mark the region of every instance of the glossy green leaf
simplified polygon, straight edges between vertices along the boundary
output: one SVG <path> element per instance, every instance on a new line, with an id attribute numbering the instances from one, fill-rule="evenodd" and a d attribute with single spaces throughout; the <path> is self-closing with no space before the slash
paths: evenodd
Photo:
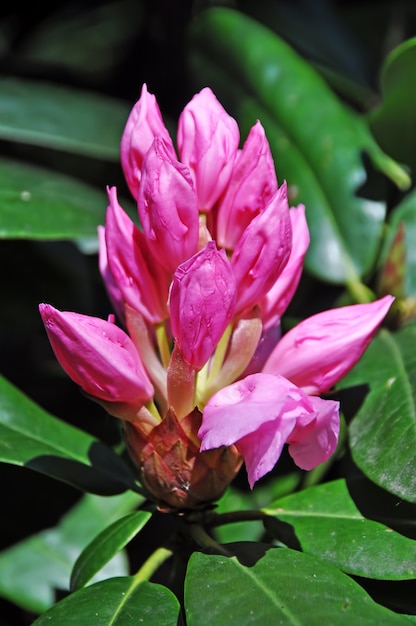
<path id="1" fill-rule="evenodd" d="M 377 256 L 385 214 L 385 203 L 372 201 L 358 196 L 359 189 L 367 177 L 361 154 L 367 152 L 376 166 L 403 188 L 411 183 L 406 173 L 380 150 L 369 131 L 365 121 L 341 103 L 316 71 L 284 41 L 267 28 L 237 11 L 223 8 L 205 10 L 192 22 L 190 32 L 190 63 L 196 87 L 211 86 L 228 110 L 237 117 L 244 137 L 258 118 L 264 125 L 275 159 L 279 179 L 288 181 L 291 204 L 305 203 L 311 234 L 311 242 L 306 261 L 307 268 L 319 277 L 332 282 L 345 283 L 367 274 L 372 270 Z"/>
<path id="2" fill-rule="evenodd" d="M 71 576 L 70 586 L 71 590 L 75 590 L 86 585 L 93 577 L 98 572 L 103 568 L 105 564 L 129 543 L 144 526 L 151 517 L 152 513 L 145 511 L 135 511 L 117 520 L 112 524 L 101 532 L 86 548 L 78 558 L 74 566 Z"/>
<path id="3" fill-rule="evenodd" d="M 391 155 L 411 168 L 412 172 L 416 172 L 416 148 L 414 139 L 416 130 L 416 112 L 414 104 L 416 100 L 416 84 L 413 78 L 416 65 L 416 36 L 405 41 L 392 50 L 387 57 L 383 65 L 380 78 L 381 90 L 381 103 L 369 113 L 369 123 L 374 134 L 381 146 Z"/>
<path id="4" fill-rule="evenodd" d="M 104 223 L 107 201 L 105 190 L 99 191 L 79 181 L 44 168 L 37 167 L 11 160 L 0 159 L 0 238 L 61 239 L 68 239 L 86 237 L 97 237 L 97 226 Z"/>
<path id="5" fill-rule="evenodd" d="M 195 553 L 190 557 L 185 583 L 185 607 L 188 626 L 203 626 L 210 624 L 229 626 L 231 615 L 234 624 L 254 625 L 267 624 L 291 625 L 332 624 L 339 626 L 380 626 L 391 626 L 408 623 L 404 618 L 375 603 L 357 583 L 334 567 L 306 554 L 284 548 L 274 548 L 259 544 L 246 544 L 243 559 L 239 548 L 239 558 Z"/>
<path id="6" fill-rule="evenodd" d="M 44 411 L 7 381 L 0 377 L 0 461 L 27 467 L 68 483 L 82 490 L 103 495 L 110 495 L 122 492 L 126 489 L 135 487 L 134 477 L 125 463 L 108 447 L 86 433 L 56 418 Z"/>
<path id="7" fill-rule="evenodd" d="M 291 525 L 302 550 L 332 564 L 347 573 L 365 577 L 390 580 L 416 579 L 416 542 L 379 523 L 365 518 L 357 508 L 349 493 L 344 480 L 338 480 L 304 490 L 276 501 L 263 511 L 275 519 L 265 521 L 266 529 L 278 538 L 281 538 L 281 522 Z"/>
<path id="8" fill-rule="evenodd" d="M 28 538 L 0 553 L 0 595 L 17 605 L 34 613 L 42 613 L 52 606 L 56 599 L 56 590 L 68 591 L 71 571 L 74 561 L 94 536 L 114 520 L 136 507 L 143 501 L 143 497 L 130 491 L 120 495 L 107 497 L 85 494 L 70 511 L 63 516 L 56 527 L 41 532 Z M 127 575 L 129 564 L 124 553 L 120 552 L 94 576 L 93 582 L 115 576 Z"/>
<path id="9" fill-rule="evenodd" d="M 75 592 L 57 604 L 33 622 L 33 626 L 70 626 L 91 625 L 95 624 L 101 626 L 138 626 L 138 624 L 146 626 L 177 626 L 179 610 L 179 602 L 172 592 L 160 585 L 146 582 L 138 583 L 134 577 L 111 578 Z"/>
<path id="10" fill-rule="evenodd" d="M 315 66 L 319 66 L 321 72 L 330 73 L 337 76 L 338 80 L 353 81 L 357 90 L 359 86 L 365 87 L 367 81 L 367 76 L 364 55 L 364 51 L 360 49 L 346 28 L 340 12 L 335 12 L 331 6 L 324 2 L 303 5 L 301 11 L 290 2 L 286 1 L 276 3 L 269 0 L 239 0 L 238 5 L 239 9 L 267 26 L 287 41 Z"/>
<path id="11" fill-rule="evenodd" d="M 416 502 L 416 375 L 416 325 L 412 324 L 394 333 L 382 330 L 372 342 L 360 361 L 338 386 L 342 388 L 358 385 L 369 385 L 369 391 L 349 428 L 351 453 L 356 464 L 376 484 L 410 502 Z"/>
<path id="12" fill-rule="evenodd" d="M 119 148 L 121 135 L 129 112 L 129 107 L 121 101 L 91 92 L 45 82 L 3 76 L 0 80 L 0 138 L 16 142 L 45 147 L 116 162 L 119 160 Z"/>
<path id="13" fill-rule="evenodd" d="M 217 503 L 215 512 L 220 515 L 226 513 L 232 513 L 236 511 L 255 510 L 268 505 L 276 499 L 294 491 L 298 487 L 301 477 L 301 473 L 295 472 L 283 476 L 279 476 L 263 485 L 256 485 L 256 489 L 248 491 L 242 491 L 230 485 L 227 489 L 222 497 Z M 254 541 L 260 539 L 265 530 L 261 520 L 251 521 L 236 522 L 236 523 L 220 525 L 215 527 L 215 535 L 217 540 L 221 543 L 241 541 Z"/>

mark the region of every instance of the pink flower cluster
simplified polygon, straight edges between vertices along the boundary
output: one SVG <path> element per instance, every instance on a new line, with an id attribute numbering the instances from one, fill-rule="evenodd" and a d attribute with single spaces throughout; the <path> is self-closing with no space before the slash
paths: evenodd
<path id="1" fill-rule="evenodd" d="M 257 120 L 241 148 L 237 122 L 229 116 L 208 87 L 194 96 L 179 117 L 176 148 L 163 122 L 155 97 L 143 86 L 141 96 L 130 113 L 121 142 L 121 161 L 128 186 L 137 204 L 140 229 L 119 205 L 116 188 L 109 188 L 105 227 L 99 227 L 100 269 L 120 324 L 111 315 L 108 321 L 75 313 L 59 311 L 45 303 L 39 307 L 54 352 L 63 369 L 89 395 L 126 424 L 126 432 L 137 432 L 146 441 L 167 416 L 181 426 L 181 447 L 187 436 L 200 456 L 205 451 L 235 447 L 239 461 L 234 464 L 233 477 L 243 457 L 251 486 L 274 467 L 285 444 L 298 467 L 309 470 L 329 458 L 336 448 L 339 428 L 339 402 L 320 398 L 358 361 L 387 313 L 393 299 L 389 295 L 375 302 L 342 307 L 316 314 L 281 336 L 280 321 L 297 287 L 310 238 L 303 205 L 289 209 L 286 184 L 278 185 L 271 153 L 262 125 Z M 130 450 L 135 457 L 133 438 L 127 435 Z M 135 456 L 143 468 L 140 451 Z"/>

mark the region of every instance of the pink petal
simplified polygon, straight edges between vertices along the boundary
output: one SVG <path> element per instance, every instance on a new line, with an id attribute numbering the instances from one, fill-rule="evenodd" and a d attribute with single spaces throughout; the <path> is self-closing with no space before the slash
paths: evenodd
<path id="1" fill-rule="evenodd" d="M 201 450 L 215 448 L 225 445 L 231 445 L 250 434 L 256 433 L 266 422 L 275 422 L 282 414 L 286 414 L 287 419 L 294 420 L 304 409 L 302 405 L 311 406 L 308 397 L 294 385 L 281 376 L 256 373 L 223 388 L 211 397 L 204 408 L 202 424 L 198 434 L 202 441 Z"/>
<path id="2" fill-rule="evenodd" d="M 278 188 L 272 155 L 262 126 L 258 120 L 251 129 L 243 148 L 238 154 L 233 168 L 230 181 L 223 196 L 219 200 L 218 208 L 216 238 L 219 245 L 230 250 L 234 249 L 251 220 L 264 209 Z"/>
<path id="3" fill-rule="evenodd" d="M 141 176 L 141 171 L 143 160 L 155 137 L 158 136 L 170 145 L 173 154 L 174 152 L 172 141 L 163 121 L 161 113 L 158 105 L 155 96 L 147 91 L 147 87 L 145 83 L 142 88 L 140 97 L 134 106 L 129 116 L 122 136 L 120 148 L 121 163 L 127 183 L 134 198 L 137 199 Z"/>
<path id="4" fill-rule="evenodd" d="M 262 318 L 265 330 L 277 324 L 286 310 L 298 286 L 301 276 L 303 268 L 303 262 L 310 242 L 309 231 L 305 215 L 305 207 L 301 204 L 300 206 L 289 210 L 292 228 L 292 246 L 289 259 L 286 265 L 271 288 L 265 296 L 261 304 L 262 314 Z"/>
<path id="5" fill-rule="evenodd" d="M 319 313 L 301 322 L 282 337 L 268 359 L 262 370 L 266 373 L 281 374 L 310 394 L 318 394 L 327 391 L 347 373 L 361 357 L 386 315 L 394 299 L 391 295 L 369 304 L 358 304 L 338 308 Z"/>
<path id="6" fill-rule="evenodd" d="M 252 489 L 257 480 L 273 469 L 280 456 L 285 443 L 296 424 L 296 395 L 290 397 L 293 386 L 281 377 L 270 377 L 266 375 L 256 374 L 223 389 L 213 396 L 204 409 L 202 425 L 198 433 L 202 440 L 201 450 L 217 448 L 223 445 L 236 445 L 245 462 L 249 483 Z"/>
<path id="7" fill-rule="evenodd" d="M 315 411 L 315 415 L 313 420 L 303 419 L 298 420 L 295 428 L 288 439 L 289 448 L 289 452 L 297 466 L 308 471 L 309 470 L 326 461 L 335 451 L 337 444 L 340 424 L 339 419 L 339 403 L 331 400 L 324 400 L 318 397 L 309 397 Z"/>
<path id="8" fill-rule="evenodd" d="M 97 233 L 98 231 L 99 251 L 99 270 L 105 286 L 108 296 L 115 311 L 120 321 L 124 324 L 125 322 L 124 301 L 120 290 L 109 269 L 107 251 L 105 239 L 105 228 L 102 226 L 98 226 Z"/>
<path id="9" fill-rule="evenodd" d="M 252 489 L 256 482 L 273 469 L 280 457 L 286 442 L 295 425 L 295 417 L 290 417 L 286 419 L 284 417 L 279 420 L 268 422 L 260 426 L 256 432 L 248 435 L 239 440 L 237 445 L 238 449 L 244 460 L 249 484 Z"/>
<path id="10" fill-rule="evenodd" d="M 286 442 L 290 443 L 290 452 L 300 467 L 312 467 L 326 459 L 335 449 L 339 426 L 338 403 L 311 397 L 281 376 L 276 376 L 265 374 L 253 374 L 217 392 L 207 403 L 203 411 L 202 422 L 198 435 L 201 439 L 201 451 L 235 444 L 243 457 L 247 468 L 249 482 L 251 486 L 274 467 Z"/>
<path id="11" fill-rule="evenodd" d="M 225 110 L 209 88 L 204 88 L 192 98 L 181 113 L 178 124 L 177 143 L 182 162 L 189 167 L 193 175 L 199 202 L 199 209 L 204 212 L 210 210 L 223 192 L 229 180 L 239 143 L 239 132 L 237 123 Z"/>
<path id="12" fill-rule="evenodd" d="M 126 333 L 112 323 L 101 319 L 71 312 L 61 312 L 47 304 L 41 304 L 39 308 L 50 342 L 59 363 L 69 376 L 88 394 L 105 401 L 133 403 L 139 406 L 148 401 L 153 395 L 153 388 L 134 345 Z"/>
<path id="13" fill-rule="evenodd" d="M 233 316 L 235 304 L 235 282 L 232 270 L 224 251 L 218 251 L 215 242 L 211 241 L 203 249 L 177 268 L 172 282 L 170 294 L 170 310 L 172 331 L 184 359 L 196 368 L 202 367 L 213 353 L 220 339 Z"/>
<path id="14" fill-rule="evenodd" d="M 279 323 L 270 327 L 263 331 L 253 356 L 246 369 L 243 374 L 245 376 L 262 371 L 265 363 L 281 337 L 281 328 Z"/>
<path id="15" fill-rule="evenodd" d="M 288 261 L 292 244 L 292 233 L 287 199 L 286 182 L 279 189 L 273 197 L 264 211 L 254 218 L 244 232 L 231 257 L 231 263 L 237 282 L 237 313 L 258 304 L 272 286 Z"/>
<path id="16" fill-rule="evenodd" d="M 109 201 L 106 217 L 105 236 L 109 269 L 117 286 L 121 293 L 125 302 L 142 314 L 145 319 L 152 324 L 162 321 L 167 317 L 168 279 L 165 273 L 154 260 L 147 246 L 146 238 L 121 207 L 118 202 L 116 188 L 108 189 Z"/>
<path id="17" fill-rule="evenodd" d="M 148 151 L 143 163 L 141 184 L 138 199 L 138 207 L 140 220 L 148 245 L 156 259 L 172 274 L 177 266 L 197 251 L 199 232 L 199 219 L 197 197 L 188 167 L 178 162 L 161 138 L 157 137 Z"/>

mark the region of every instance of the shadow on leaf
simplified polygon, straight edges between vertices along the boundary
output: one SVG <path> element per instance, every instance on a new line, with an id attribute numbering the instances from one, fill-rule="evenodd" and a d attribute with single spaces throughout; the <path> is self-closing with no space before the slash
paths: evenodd
<path id="1" fill-rule="evenodd" d="M 115 495 L 123 492 L 128 489 L 137 490 L 134 477 L 129 468 L 111 449 L 98 442 L 93 442 L 89 449 L 88 456 L 92 465 L 87 465 L 76 460 L 54 455 L 37 455 L 25 463 L 25 467 L 29 468 L 71 485 L 83 491 L 99 495 Z"/>

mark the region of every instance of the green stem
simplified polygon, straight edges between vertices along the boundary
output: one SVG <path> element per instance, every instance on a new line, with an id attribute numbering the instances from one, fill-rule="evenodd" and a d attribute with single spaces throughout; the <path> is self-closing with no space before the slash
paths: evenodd
<path id="1" fill-rule="evenodd" d="M 348 290 L 354 299 L 358 303 L 369 303 L 375 300 L 375 296 L 372 290 L 363 283 L 357 278 L 347 280 L 346 286 Z"/>
<path id="2" fill-rule="evenodd" d="M 219 514 L 216 514 L 214 518 L 209 523 L 209 527 L 213 528 L 224 525 L 234 523 L 250 521 L 260 521 L 264 520 L 268 516 L 260 510 L 246 510 L 244 511 L 238 511 Z"/>
<path id="3" fill-rule="evenodd" d="M 147 405 L 145 405 L 147 409 L 151 414 L 154 418 L 155 417 L 160 423 L 162 419 L 160 414 L 153 400 L 150 400 L 150 401 L 145 404 Z"/>
<path id="4" fill-rule="evenodd" d="M 221 369 L 227 349 L 231 335 L 232 331 L 232 324 L 229 324 L 217 345 L 212 361 L 207 383 L 208 384 L 217 376 Z"/>
<path id="5" fill-rule="evenodd" d="M 136 584 L 146 581 L 150 580 L 151 577 L 155 572 L 166 560 L 172 556 L 173 552 L 167 548 L 161 547 L 153 552 L 143 564 L 134 577 Z"/>
<path id="6" fill-rule="evenodd" d="M 230 556 L 228 552 L 208 534 L 204 528 L 199 524 L 190 523 L 187 527 L 190 535 L 195 542 L 201 547 L 210 551 L 217 554 L 221 554 L 225 556 Z"/>
<path id="7" fill-rule="evenodd" d="M 167 337 L 166 330 L 164 322 L 155 325 L 155 332 L 161 360 L 163 365 L 165 369 L 167 369 L 170 361 L 170 348 L 169 343 Z"/>

